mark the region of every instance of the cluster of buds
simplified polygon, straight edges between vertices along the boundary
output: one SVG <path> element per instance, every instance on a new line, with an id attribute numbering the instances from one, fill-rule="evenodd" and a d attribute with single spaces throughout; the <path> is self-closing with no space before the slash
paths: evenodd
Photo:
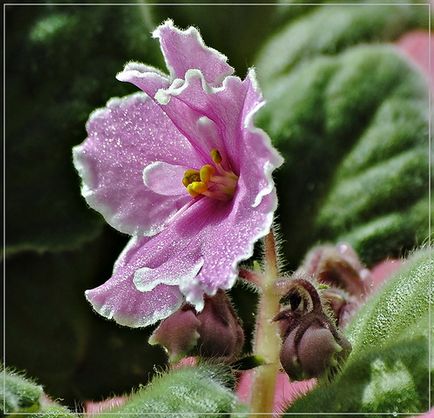
<path id="1" fill-rule="evenodd" d="M 325 376 L 331 378 L 335 375 L 351 351 L 351 345 L 336 325 L 335 320 L 324 310 L 320 295 L 314 285 L 307 279 L 294 277 L 286 280 L 281 280 L 278 284 L 281 289 L 286 289 L 280 303 L 286 307 L 273 319 L 278 322 L 283 343 L 280 355 L 280 359 L 282 366 L 290 378 L 294 380 L 302 380 L 308 378 Z"/>
<path id="2" fill-rule="evenodd" d="M 240 355 L 244 342 L 244 333 L 239 319 L 225 291 L 219 290 L 214 297 L 205 296 L 204 310 L 197 312 L 193 306 L 186 303 L 176 312 L 161 322 L 149 339 L 150 344 L 163 346 L 168 353 L 170 362 L 176 362 L 186 355 L 197 355 L 204 358 L 210 358 L 222 362 L 232 362 Z"/>

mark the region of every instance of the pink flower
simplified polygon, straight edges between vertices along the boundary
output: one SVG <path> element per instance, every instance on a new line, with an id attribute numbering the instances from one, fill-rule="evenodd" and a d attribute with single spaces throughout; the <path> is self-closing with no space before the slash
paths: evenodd
<path id="1" fill-rule="evenodd" d="M 88 138 L 74 149 L 74 163 L 83 181 L 82 193 L 89 205 L 101 213 L 111 226 L 133 237 L 115 264 L 113 275 L 106 283 L 85 293 L 96 312 L 121 324 L 133 327 L 143 327 L 166 317 L 177 310 L 185 300 L 202 310 L 204 294 L 213 295 L 220 289 L 229 289 L 237 279 L 237 263 L 252 256 L 254 242 L 269 232 L 277 200 L 271 174 L 282 162 L 282 158 L 271 145 L 269 137 L 252 123 L 254 116 L 264 102 L 252 68 L 244 80 L 230 75 L 233 71 L 222 54 L 205 46 L 197 30 L 192 27 L 184 31 L 175 28 L 169 20 L 156 29 L 152 36 L 159 38 L 170 76 L 144 64 L 128 63 L 117 78 L 134 84 L 144 91 L 119 99 L 111 99 L 105 108 L 93 112 L 87 124 Z"/>

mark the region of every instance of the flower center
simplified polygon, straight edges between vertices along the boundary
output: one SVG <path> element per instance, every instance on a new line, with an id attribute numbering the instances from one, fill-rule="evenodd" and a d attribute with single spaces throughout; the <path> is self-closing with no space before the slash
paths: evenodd
<path id="1" fill-rule="evenodd" d="M 237 185 L 238 177 L 231 171 L 226 171 L 222 166 L 222 157 L 218 150 L 212 149 L 210 153 L 213 165 L 207 164 L 201 167 L 200 170 L 189 169 L 185 171 L 182 181 L 188 192 L 192 197 L 196 197 L 202 195 L 219 200 L 225 201 L 229 200 L 233 197 Z"/>

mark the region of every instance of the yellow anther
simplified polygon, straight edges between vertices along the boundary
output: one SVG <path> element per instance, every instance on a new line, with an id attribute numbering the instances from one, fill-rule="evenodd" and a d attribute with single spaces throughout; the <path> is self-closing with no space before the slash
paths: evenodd
<path id="1" fill-rule="evenodd" d="M 187 186 L 187 192 L 193 197 L 194 197 L 198 196 L 198 193 L 194 192 L 191 186 L 191 184 Z"/>
<path id="2" fill-rule="evenodd" d="M 202 166 L 199 170 L 191 169 L 185 170 L 182 182 L 186 188 L 188 193 L 194 198 L 201 195 L 218 200 L 226 201 L 232 198 L 236 190 L 238 178 L 234 173 L 221 165 L 222 161 L 222 157 L 220 153 L 217 149 L 211 149 L 210 154 L 213 164 L 207 164 Z"/>
<path id="3" fill-rule="evenodd" d="M 212 159 L 214 163 L 219 164 L 221 163 L 222 159 L 221 155 L 217 149 L 212 149 L 210 153 Z"/>
<path id="4" fill-rule="evenodd" d="M 201 194 L 206 191 L 207 191 L 207 185 L 204 183 L 199 181 L 195 181 L 188 185 L 187 188 L 188 193 L 192 196 L 195 197 Z"/>
<path id="5" fill-rule="evenodd" d="M 215 169 L 213 166 L 207 164 L 207 165 L 202 166 L 200 170 L 200 180 L 205 183 L 207 183 L 209 180 L 214 174 L 216 170 Z"/>
<path id="6" fill-rule="evenodd" d="M 183 185 L 186 187 L 190 184 L 194 182 L 200 181 L 200 175 L 198 170 L 190 169 L 189 169 L 184 172 L 184 176 L 182 180 Z"/>
<path id="7" fill-rule="evenodd" d="M 193 182 L 187 187 L 191 188 L 191 190 L 198 194 L 200 194 L 206 191 L 208 187 L 207 186 L 205 183 L 201 182 Z"/>

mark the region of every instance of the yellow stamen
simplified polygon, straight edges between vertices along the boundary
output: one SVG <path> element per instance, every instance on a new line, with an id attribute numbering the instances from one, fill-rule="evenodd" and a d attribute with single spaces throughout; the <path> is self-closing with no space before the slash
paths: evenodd
<path id="1" fill-rule="evenodd" d="M 207 186 L 205 183 L 201 182 L 194 182 L 189 185 L 194 192 L 200 194 L 206 191 L 207 190 Z"/>
<path id="2" fill-rule="evenodd" d="M 188 193 L 193 197 L 197 197 L 201 195 L 211 198 L 224 201 L 230 200 L 234 194 L 237 186 L 238 177 L 233 172 L 222 167 L 222 157 L 219 151 L 214 149 L 209 153 L 214 164 L 207 164 L 201 167 L 200 170 L 191 169 L 185 170 L 182 182 L 186 188 Z"/>
<path id="3" fill-rule="evenodd" d="M 184 172 L 184 176 L 182 180 L 183 185 L 186 187 L 193 182 L 198 181 L 200 181 L 200 175 L 198 170 L 190 169 L 189 169 Z"/>
<path id="4" fill-rule="evenodd" d="M 222 162 L 222 158 L 221 155 L 217 149 L 212 149 L 210 153 L 212 159 L 214 163 L 219 164 Z"/>
<path id="5" fill-rule="evenodd" d="M 204 193 L 207 189 L 207 185 L 205 183 L 198 181 L 194 181 L 196 182 L 193 182 L 187 186 L 187 191 L 194 197 L 195 197 L 200 194 Z"/>
<path id="6" fill-rule="evenodd" d="M 208 164 L 203 166 L 202 166 L 200 170 L 200 180 L 205 183 L 207 183 L 214 174 L 216 170 L 215 169 L 214 167 Z"/>

